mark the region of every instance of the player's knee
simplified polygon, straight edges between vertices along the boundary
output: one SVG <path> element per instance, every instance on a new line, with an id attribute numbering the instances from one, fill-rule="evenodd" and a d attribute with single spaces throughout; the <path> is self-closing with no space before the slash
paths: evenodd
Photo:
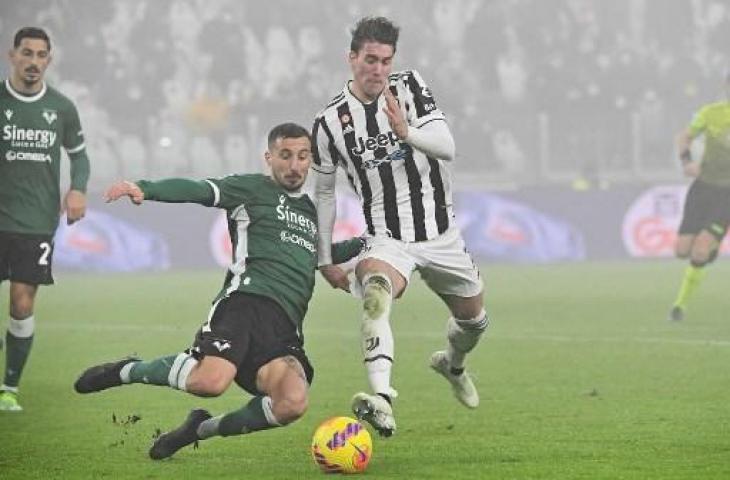
<path id="1" fill-rule="evenodd" d="M 11 305 L 10 310 L 10 316 L 14 319 L 19 320 L 23 320 L 33 315 L 33 307 L 32 303 L 28 304 L 21 304 L 19 305 L 15 304 Z"/>
<path id="2" fill-rule="evenodd" d="M 272 411 L 278 422 L 284 425 L 294 422 L 303 416 L 308 408 L 308 397 L 305 391 L 296 391 L 288 393 L 280 399 L 279 399 L 272 404 Z"/>
<path id="3" fill-rule="evenodd" d="M 213 397 L 219 396 L 225 392 L 232 381 L 222 374 L 214 373 L 203 375 L 196 375 L 192 374 L 188 377 L 186 385 L 186 391 L 200 396 Z"/>
<path id="4" fill-rule="evenodd" d="M 385 274 L 373 274 L 365 278 L 363 282 L 363 307 L 366 318 L 376 319 L 382 316 L 388 309 L 392 300 L 392 285 L 390 279 Z"/>
<path id="5" fill-rule="evenodd" d="M 33 315 L 33 311 L 34 303 L 33 298 L 27 295 L 16 295 L 11 297 L 10 312 L 11 317 L 18 320 L 22 320 Z"/>
<path id="6" fill-rule="evenodd" d="M 699 268 L 703 267 L 710 263 L 714 259 L 711 252 L 704 250 L 693 250 L 690 256 L 690 262 L 692 266 Z"/>

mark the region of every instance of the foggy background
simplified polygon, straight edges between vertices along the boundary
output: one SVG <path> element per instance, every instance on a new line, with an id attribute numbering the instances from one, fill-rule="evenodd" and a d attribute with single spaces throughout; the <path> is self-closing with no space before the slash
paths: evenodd
<path id="1" fill-rule="evenodd" d="M 559 216 L 561 248 L 574 253 L 529 257 L 529 261 L 633 256 L 625 237 L 632 202 L 651 186 L 674 186 L 671 194 L 663 190 L 650 199 L 654 216 L 665 216 L 660 233 L 650 233 L 653 242 L 660 236 L 661 257 L 669 254 L 673 233 L 680 217 L 684 183 L 674 149 L 674 138 L 702 104 L 722 98 L 722 72 L 729 66 L 730 4 L 718 0 L 409 0 L 409 1 L 270 0 L 252 3 L 231 0 L 3 0 L 0 13 L 0 42 L 10 48 L 13 34 L 22 25 L 46 27 L 52 39 L 53 62 L 48 71 L 47 82 L 77 102 L 93 167 L 89 191 L 99 192 L 113 179 L 218 176 L 234 172 L 261 172 L 265 135 L 272 125 L 291 120 L 310 128 L 314 114 L 340 91 L 348 77 L 349 30 L 361 15 L 386 15 L 402 27 L 394 69 L 419 69 L 446 114 L 457 143 L 454 186 L 470 194 L 506 192 L 495 200 L 519 201 L 530 210 L 529 220 L 512 221 L 495 230 L 492 224 L 480 225 L 475 239 L 466 233 L 471 248 L 488 232 L 497 232 L 512 248 L 525 241 L 525 235 L 541 235 L 548 230 L 542 223 L 532 228 L 533 213 Z M 494 214 L 494 210 L 461 212 L 463 230 L 475 219 Z M 457 197 L 457 204 L 493 205 L 494 197 Z M 543 249 L 544 241 L 532 237 L 526 239 Z M 502 258 L 490 251 L 479 258 Z"/>
<path id="2" fill-rule="evenodd" d="M 18 26 L 37 25 L 47 28 L 52 38 L 54 61 L 48 72 L 48 82 L 78 102 L 96 180 L 123 176 L 212 175 L 260 169 L 261 139 L 271 125 L 291 118 L 310 127 L 313 115 L 337 94 L 350 73 L 345 58 L 349 45 L 349 29 L 362 14 L 391 16 L 403 29 L 394 69 L 417 68 L 431 85 L 439 105 L 445 111 L 456 136 L 459 158 L 457 172 L 478 172 L 479 182 L 507 182 L 519 185 L 570 179 L 578 175 L 624 181 L 661 179 L 678 173 L 671 140 L 700 104 L 719 97 L 730 44 L 730 7 L 727 2 L 707 0 L 439 0 L 345 2 L 339 1 L 126 0 L 122 1 L 77 0 L 55 1 L 28 0 L 3 3 L 0 25 L 3 45 L 9 46 Z"/>

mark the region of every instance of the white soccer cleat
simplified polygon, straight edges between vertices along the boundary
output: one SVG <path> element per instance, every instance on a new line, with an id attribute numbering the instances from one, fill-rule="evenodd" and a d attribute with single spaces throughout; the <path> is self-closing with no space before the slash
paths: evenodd
<path id="1" fill-rule="evenodd" d="M 479 403 L 479 395 L 472 380 L 466 371 L 457 376 L 451 373 L 447 356 L 445 351 L 437 351 L 432 355 L 430 365 L 432 369 L 447 379 L 451 385 L 454 396 L 465 406 L 473 409 L 478 407 Z"/>
<path id="2" fill-rule="evenodd" d="M 354 395 L 352 401 L 352 408 L 353 412 L 358 419 L 367 421 L 382 437 L 389 437 L 394 433 L 396 426 L 391 405 L 382 397 L 376 394 L 371 395 L 363 392 L 361 392 Z"/>

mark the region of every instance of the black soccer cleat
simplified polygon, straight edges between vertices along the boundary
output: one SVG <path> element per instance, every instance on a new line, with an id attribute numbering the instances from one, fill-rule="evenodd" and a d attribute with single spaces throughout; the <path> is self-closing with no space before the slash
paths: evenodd
<path id="1" fill-rule="evenodd" d="M 197 429 L 200 424 L 206 420 L 212 418 L 211 414 L 207 411 L 203 409 L 193 409 L 181 426 L 176 429 L 166 433 L 161 434 L 154 442 L 149 451 L 149 456 L 154 460 L 159 460 L 167 458 L 171 456 L 180 449 L 199 440 Z"/>
<path id="2" fill-rule="evenodd" d="M 74 384 L 74 389 L 79 393 L 83 394 L 101 391 L 110 388 L 122 385 L 120 374 L 121 369 L 129 363 L 141 360 L 132 356 L 119 361 L 106 363 L 91 367 L 84 371 Z"/>

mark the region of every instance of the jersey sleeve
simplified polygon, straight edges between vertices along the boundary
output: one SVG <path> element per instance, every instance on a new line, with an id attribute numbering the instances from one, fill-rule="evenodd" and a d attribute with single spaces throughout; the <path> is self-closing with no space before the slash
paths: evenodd
<path id="1" fill-rule="evenodd" d="M 324 174 L 331 174 L 335 172 L 339 160 L 340 154 L 336 147 L 333 136 L 327 124 L 324 113 L 316 118 L 312 130 L 312 142 L 313 160 L 312 169 Z"/>
<path id="2" fill-rule="evenodd" d="M 69 103 L 68 107 L 64 113 L 63 118 L 64 123 L 63 136 L 63 146 L 70 155 L 81 151 L 85 149 L 85 144 L 84 137 L 78 112 L 74 104 L 70 102 Z"/>
<path id="3" fill-rule="evenodd" d="M 205 180 L 210 186 L 213 191 L 214 196 L 212 206 L 230 210 L 237 208 L 239 206 L 250 202 L 256 189 L 254 178 L 244 175 L 229 175 L 229 176 L 218 178 L 209 178 Z"/>
<path id="4" fill-rule="evenodd" d="M 435 120 L 445 120 L 444 114 L 438 107 L 430 89 L 421 76 L 416 70 L 403 72 L 401 79 L 402 83 L 402 92 L 404 100 L 406 104 L 406 112 L 408 124 L 417 128 L 425 124 Z"/>
<path id="5" fill-rule="evenodd" d="M 704 132 L 707 126 L 708 107 L 704 107 L 698 111 L 693 117 L 689 127 L 690 134 L 694 137 L 699 135 Z"/>

